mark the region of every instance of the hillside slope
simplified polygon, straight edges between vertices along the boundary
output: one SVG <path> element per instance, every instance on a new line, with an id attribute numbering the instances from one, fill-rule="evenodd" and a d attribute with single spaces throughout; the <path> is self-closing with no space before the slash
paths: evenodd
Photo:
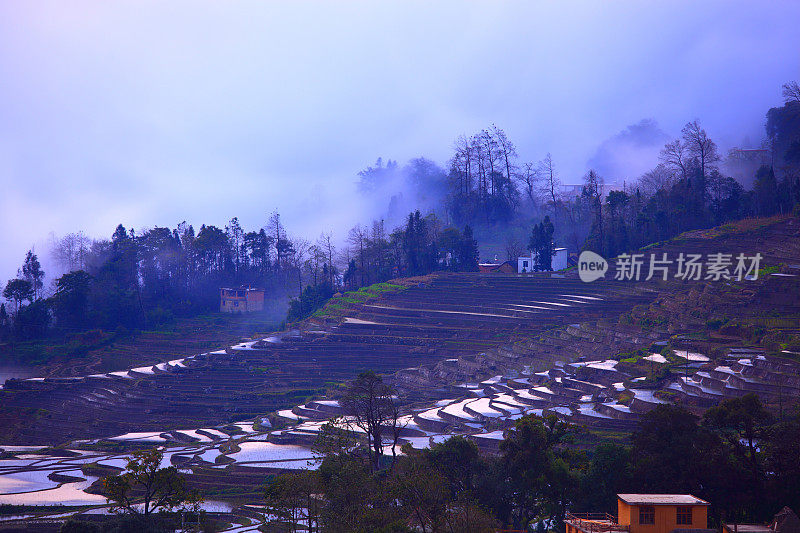
<path id="1" fill-rule="evenodd" d="M 797 268 L 800 258 L 797 218 L 777 218 L 689 234 L 652 248 L 647 253 L 763 253 L 766 269 L 758 281 L 724 282 L 691 281 L 643 282 L 601 280 L 587 285 L 574 276 L 445 273 L 401 281 L 403 289 L 345 294 L 295 330 L 220 350 L 125 371 L 62 379 L 11 381 L 0 394 L 0 443 L 54 444 L 78 438 L 106 437 L 129 432 L 195 428 L 253 418 L 319 397 L 367 368 L 383 373 L 396 385 L 408 410 L 422 409 L 435 400 L 492 396 L 521 388 L 528 391 L 514 401 L 538 409 L 554 409 L 566 418 L 615 426 L 613 416 L 591 418 L 608 400 L 629 410 L 672 399 L 700 408 L 725 396 L 703 390 L 719 385 L 711 372 L 733 347 L 772 357 L 782 355 L 790 366 L 793 354 L 781 352 L 794 342 L 800 316 Z M 680 384 L 680 362 L 671 351 L 665 364 L 645 357 L 662 348 L 701 354 L 710 360 L 686 363 L 682 377 L 694 381 Z M 764 393 L 774 403 L 793 398 L 796 388 L 789 371 L 780 368 L 768 378 L 789 387 L 778 394 Z M 327 418 L 336 411 L 301 406 L 288 418 Z M 602 382 L 574 383 L 584 375 L 601 373 L 613 366 Z M 460 422 L 454 418 L 435 423 L 442 427 Z M 537 394 L 528 389 L 537 386 L 546 387 Z M 588 362 L 614 360 L 604 366 Z M 697 386 L 701 393 L 682 393 Z"/>

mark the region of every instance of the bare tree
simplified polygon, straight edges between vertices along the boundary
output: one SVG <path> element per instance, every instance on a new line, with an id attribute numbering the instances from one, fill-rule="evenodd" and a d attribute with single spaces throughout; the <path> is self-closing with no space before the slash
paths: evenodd
<path id="1" fill-rule="evenodd" d="M 367 272 L 366 255 L 369 234 L 366 228 L 359 223 L 350 230 L 348 238 L 348 242 L 355 247 L 354 254 L 358 255 L 360 276 L 360 285 L 365 287 L 365 276 Z"/>
<path id="2" fill-rule="evenodd" d="M 332 234 L 323 232 L 317 241 L 317 246 L 322 249 L 327 262 L 328 272 L 328 281 L 333 288 L 335 285 L 334 270 L 333 261 L 336 250 L 333 244 Z"/>
<path id="3" fill-rule="evenodd" d="M 525 251 L 525 246 L 514 237 L 509 237 L 505 243 L 505 248 L 507 260 L 512 261 L 516 261 Z"/>
<path id="4" fill-rule="evenodd" d="M 661 151 L 659 159 L 669 169 L 680 175 L 682 179 L 686 179 L 688 167 L 688 157 L 686 148 L 680 140 L 676 139 L 675 141 L 667 143 Z"/>
<path id="5" fill-rule="evenodd" d="M 300 238 L 292 239 L 292 251 L 290 258 L 291 266 L 297 270 L 298 292 L 299 297 L 302 293 L 302 268 L 306 260 L 307 255 L 309 252 L 310 245 L 308 241 Z"/>
<path id="6" fill-rule="evenodd" d="M 278 246 L 279 241 L 282 239 L 283 233 L 283 227 L 280 220 L 280 215 L 276 210 L 270 215 L 269 222 L 269 231 L 271 231 L 275 239 L 274 243 L 276 247 L 276 265 L 277 269 L 280 269 L 280 252 Z"/>
<path id="7" fill-rule="evenodd" d="M 233 217 L 225 228 L 225 230 L 231 245 L 235 267 L 238 273 L 242 260 L 244 237 L 244 232 L 239 222 L 238 217 Z"/>
<path id="8" fill-rule="evenodd" d="M 473 152 L 471 139 L 461 134 L 456 140 L 454 146 L 454 156 L 450 161 L 451 175 L 458 180 L 458 189 L 460 195 L 468 196 L 472 191 L 472 174 Z"/>
<path id="9" fill-rule="evenodd" d="M 475 190 L 478 197 L 483 197 L 486 191 L 485 166 L 485 160 L 483 147 L 477 135 L 473 135 L 470 139 L 470 151 L 474 164 L 474 172 Z"/>
<path id="10" fill-rule="evenodd" d="M 375 271 L 378 277 L 382 276 L 386 269 L 386 267 L 389 263 L 388 252 L 388 243 L 386 236 L 385 224 L 383 219 L 379 220 L 374 220 L 372 224 L 371 234 L 369 242 L 370 252 Z M 380 278 L 378 281 L 382 281 Z"/>
<path id="11" fill-rule="evenodd" d="M 548 200 L 552 207 L 555 223 L 556 219 L 558 202 L 558 189 L 561 184 L 557 176 L 552 159 L 551 154 L 548 152 L 544 159 L 541 160 L 538 165 L 538 175 L 541 182 L 541 191 L 547 196 Z"/>
<path id="12" fill-rule="evenodd" d="M 539 178 L 537 169 L 532 162 L 526 162 L 523 166 L 521 173 L 518 174 L 518 179 L 523 185 L 528 200 L 532 203 L 536 203 L 536 197 L 535 192 Z"/>
<path id="13" fill-rule="evenodd" d="M 313 284 L 317 286 L 320 266 L 326 261 L 325 251 L 321 248 L 318 241 L 309 247 L 309 257 L 306 263 L 307 268 L 313 280 Z"/>
<path id="14" fill-rule="evenodd" d="M 797 81 L 793 81 L 787 83 L 782 86 L 782 95 L 786 104 L 793 102 L 800 102 L 800 86 Z"/>
<path id="15" fill-rule="evenodd" d="M 665 164 L 661 163 L 656 167 L 642 175 L 639 180 L 639 186 L 642 193 L 647 197 L 651 197 L 659 190 L 667 190 L 674 184 L 674 174 L 669 170 Z"/>
<path id="16" fill-rule="evenodd" d="M 62 239 L 57 239 L 54 235 L 51 237 L 50 250 L 50 255 L 58 265 L 62 269 L 68 272 L 76 270 L 85 270 L 87 267 L 86 263 L 89 250 L 92 243 L 90 239 L 81 232 L 67 234 Z"/>
<path id="17" fill-rule="evenodd" d="M 701 174 L 704 181 L 709 172 L 720 159 L 716 143 L 708 137 L 705 130 L 700 127 L 699 123 L 696 120 L 687 124 L 682 130 L 684 145 L 689 154 L 697 160 L 700 166 Z"/>
<path id="18" fill-rule="evenodd" d="M 490 196 L 494 194 L 494 183 L 495 175 L 494 166 L 498 159 L 496 148 L 496 141 L 490 131 L 483 129 L 478 136 L 479 141 L 483 149 L 482 153 L 484 160 L 483 169 L 484 167 L 484 174 L 489 176 L 485 186 L 486 191 Z"/>
<path id="19" fill-rule="evenodd" d="M 495 125 L 492 125 L 491 132 L 500 151 L 499 156 L 505 167 L 506 173 L 506 179 L 510 184 L 513 176 L 516 172 L 516 168 L 513 162 L 517 156 L 516 147 L 508 138 L 505 132 Z"/>
<path id="20" fill-rule="evenodd" d="M 276 252 L 276 270 L 280 270 L 283 265 L 294 251 L 292 247 L 292 243 L 287 237 L 285 228 L 282 223 L 278 212 L 274 210 L 269 219 L 269 230 L 274 236 L 274 244 Z"/>

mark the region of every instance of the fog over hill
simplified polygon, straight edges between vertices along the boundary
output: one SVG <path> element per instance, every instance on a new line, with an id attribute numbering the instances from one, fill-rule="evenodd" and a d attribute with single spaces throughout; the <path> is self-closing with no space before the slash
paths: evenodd
<path id="1" fill-rule="evenodd" d="M 724 152 L 748 138 L 757 145 L 763 137 L 764 110 L 781 104 L 780 85 L 799 76 L 800 4 L 789 2 L 684 2 L 652 3 L 435 3 L 183 3 L 132 2 L 110 4 L 4 3 L 0 11 L 0 281 L 13 276 L 32 244 L 40 250 L 50 231 L 60 235 L 81 230 L 94 237 L 109 237 L 119 222 L 128 227 L 174 226 L 181 221 L 223 225 L 235 215 L 248 228 L 264 226 L 271 211 L 279 208 L 290 233 L 314 238 L 324 229 L 343 239 L 352 225 L 383 213 L 388 204 L 356 193 L 357 173 L 381 156 L 401 162 L 424 155 L 445 167 L 455 138 L 495 123 L 516 143 L 522 160 L 536 161 L 550 151 L 564 183 L 578 183 L 591 164 L 613 184 L 635 177 L 654 165 L 663 139 L 675 137 L 686 122 L 698 118 Z"/>

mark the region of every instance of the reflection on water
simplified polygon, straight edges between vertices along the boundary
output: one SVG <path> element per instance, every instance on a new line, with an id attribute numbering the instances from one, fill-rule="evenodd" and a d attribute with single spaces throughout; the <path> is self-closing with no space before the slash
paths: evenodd
<path id="1" fill-rule="evenodd" d="M 6 365 L 0 364 L 0 387 L 4 384 L 7 379 L 14 378 L 23 378 L 34 377 L 36 374 L 34 369 L 29 367 Z"/>

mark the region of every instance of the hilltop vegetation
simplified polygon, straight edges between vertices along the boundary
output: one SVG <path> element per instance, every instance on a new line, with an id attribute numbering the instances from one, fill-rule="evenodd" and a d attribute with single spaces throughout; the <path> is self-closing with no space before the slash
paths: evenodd
<path id="1" fill-rule="evenodd" d="M 530 249 L 540 258 L 558 243 L 576 252 L 587 248 L 607 257 L 669 239 L 684 232 L 717 226 L 747 217 L 790 213 L 800 203 L 799 102 L 788 83 L 785 105 L 768 111 L 766 148 L 756 153 L 771 153 L 772 166 L 760 165 L 758 157 L 737 149 L 723 159 L 716 144 L 696 120 L 685 125 L 679 138 L 664 144 L 659 165 L 636 180 L 621 176 L 601 176 L 590 168 L 579 187 L 563 188 L 553 159 L 548 155 L 538 162 L 520 163 L 515 145 L 501 128 L 493 126 L 468 137 L 458 137 L 447 171 L 421 157 L 400 168 L 395 161 L 381 161 L 359 173 L 360 193 L 379 204 L 390 197 L 386 219 L 398 225 L 390 231 L 382 218 L 369 227 L 359 224 L 349 231 L 346 246 L 338 249 L 332 233 L 323 233 L 314 244 L 299 238 L 290 238 L 276 211 L 262 228 L 245 231 L 235 217 L 223 228 L 203 224 L 198 231 L 185 222 L 172 229 L 160 226 L 137 231 L 118 225 L 110 240 L 91 240 L 79 232 L 53 241 L 52 254 L 63 273 L 50 288 L 44 285 L 45 275 L 35 253 L 29 252 L 17 278 L 8 281 L 2 293 L 9 303 L 0 305 L 0 340 L 10 343 L 12 353 L 18 343 L 47 337 L 67 346 L 67 336 L 98 329 L 109 336 L 121 328 L 130 331 L 164 328 L 180 317 L 191 317 L 217 309 L 220 286 L 248 286 L 264 288 L 269 299 L 279 305 L 293 297 L 287 319 L 289 323 L 316 313 L 333 294 L 395 279 L 441 271 L 476 271 L 480 248 L 513 260 Z M 752 190 L 723 172 L 734 164 L 753 172 Z M 626 183 L 622 188 L 605 187 L 606 180 Z M 16 352 L 19 359 L 26 359 L 24 350 Z M 61 355 L 75 353 L 67 347 Z M 537 263 L 546 270 L 547 260 Z"/>

